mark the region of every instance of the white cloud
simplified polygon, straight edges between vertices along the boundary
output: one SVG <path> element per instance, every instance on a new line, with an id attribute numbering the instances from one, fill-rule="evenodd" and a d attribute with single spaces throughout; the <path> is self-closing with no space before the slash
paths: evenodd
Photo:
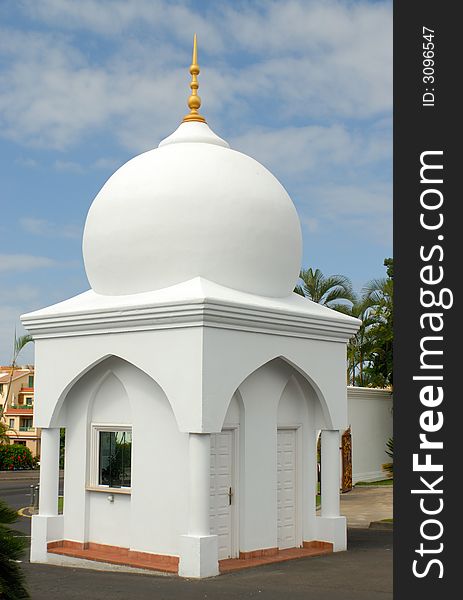
<path id="1" fill-rule="evenodd" d="M 210 10 L 208 15 L 204 16 L 192 7 L 166 0 L 81 0 L 77 3 L 66 0 L 23 0 L 24 11 L 28 16 L 56 26 L 71 30 L 85 30 L 112 38 L 119 37 L 122 32 L 129 32 L 132 28 L 153 30 L 166 41 L 173 38 L 185 41 L 185 35 L 190 42 L 194 31 L 207 43 L 208 48 L 216 51 L 224 48 L 225 43 L 216 25 L 220 14 Z"/>
<path id="2" fill-rule="evenodd" d="M 50 258 L 25 254 L 0 254 L 0 272 L 13 271 L 28 271 L 40 268 L 46 268 L 55 266 L 58 262 Z"/>
<path id="3" fill-rule="evenodd" d="M 71 224 L 58 224 L 45 219 L 30 217 L 22 217 L 19 222 L 21 227 L 25 232 L 40 236 L 57 238 L 57 237 L 73 239 L 80 239 L 82 235 L 82 229 L 80 226 Z"/>
<path id="4" fill-rule="evenodd" d="M 153 147 L 161 136 L 170 133 L 185 109 L 191 35 L 196 28 L 200 42 L 200 61 L 204 68 L 200 78 L 205 111 L 220 132 L 221 124 L 230 129 L 234 121 L 243 123 L 257 106 L 279 127 L 293 117 L 311 122 L 322 119 L 375 117 L 390 109 L 392 100 L 392 24 L 390 3 L 384 3 L 289 0 L 285 2 L 250 3 L 246 6 L 218 3 L 198 13 L 192 6 L 162 1 L 83 0 L 75 3 L 62 0 L 44 0 L 40 2 L 25 1 L 21 4 L 25 17 L 56 27 L 39 32 L 7 30 L 0 31 L 0 53 L 8 57 L 3 75 L 4 91 L 0 100 L 0 111 L 3 115 L 2 134 L 23 144 L 55 148 L 68 148 L 97 131 L 104 131 L 124 147 L 137 151 Z M 90 35 L 104 35 L 108 46 L 104 52 L 78 49 L 73 33 L 83 29 Z"/>
<path id="5" fill-rule="evenodd" d="M 82 165 L 74 161 L 56 160 L 53 165 L 57 171 L 62 171 L 79 174 L 84 172 L 84 169 Z"/>
<path id="6" fill-rule="evenodd" d="M 344 231 L 348 233 L 347 239 L 360 243 L 362 239 L 371 244 L 375 244 L 390 246 L 392 241 L 392 190 L 390 185 L 385 183 L 361 183 L 357 185 L 325 183 L 322 187 L 307 188 L 306 192 L 298 202 L 298 210 L 303 224 L 315 220 L 317 224 L 317 233 L 325 231 Z"/>
<path id="7" fill-rule="evenodd" d="M 320 225 L 319 220 L 312 217 L 310 217 L 306 215 L 302 215 L 300 218 L 301 223 L 303 230 L 305 230 L 310 233 L 314 233 L 318 231 Z"/>
<path id="8" fill-rule="evenodd" d="M 369 218 L 373 216 L 390 215 L 392 208 L 391 198 L 392 192 L 389 185 L 384 184 L 356 185 L 337 185 L 325 186 L 317 191 L 320 199 L 320 204 L 325 214 L 333 218 L 349 219 L 349 215 L 357 216 L 362 215 Z"/>
<path id="9" fill-rule="evenodd" d="M 21 166 L 28 168 L 34 168 L 38 166 L 38 162 L 36 160 L 29 157 L 20 157 L 15 160 L 15 163 Z"/>
<path id="10" fill-rule="evenodd" d="M 95 169 L 102 169 L 104 170 L 109 169 L 113 171 L 122 165 L 122 160 L 116 158 L 106 157 L 102 157 L 96 160 L 91 166 Z"/>
<path id="11" fill-rule="evenodd" d="M 329 126 L 309 126 L 291 127 L 268 130 L 259 129 L 250 131 L 232 140 L 233 147 L 251 155 L 264 164 L 272 171 L 287 176 L 307 176 L 314 171 L 319 176 L 322 169 L 330 169 L 332 173 L 337 168 L 342 167 L 351 169 L 389 159 L 392 151 L 391 143 L 391 135 L 389 130 L 378 131 L 377 127 L 361 130 L 350 130 L 344 125 L 336 124 Z"/>
<path id="12" fill-rule="evenodd" d="M 9 286 L 4 288 L 0 288 L 0 303 L 7 303 L 11 302 L 20 303 L 28 302 L 37 298 L 39 294 L 39 289 L 33 286 L 26 284 L 22 284 L 14 286 Z"/>

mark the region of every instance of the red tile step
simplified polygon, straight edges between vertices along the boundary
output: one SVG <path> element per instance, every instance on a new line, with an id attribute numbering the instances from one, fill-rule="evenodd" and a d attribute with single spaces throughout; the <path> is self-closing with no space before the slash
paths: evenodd
<path id="1" fill-rule="evenodd" d="M 303 547 L 286 549 L 281 550 L 274 548 L 241 553 L 239 558 L 225 559 L 219 561 L 219 570 L 221 574 L 258 566 L 302 558 L 319 556 L 329 554 L 333 552 L 333 544 L 326 542 L 312 541 L 310 542 L 303 542 Z"/>
<path id="2" fill-rule="evenodd" d="M 64 540 L 48 543 L 48 552 L 50 553 L 112 564 L 163 572 L 178 573 L 178 568 L 179 558 L 174 556 L 160 555 L 130 550 L 126 548 L 100 544 L 90 542 L 85 544 Z"/>
<path id="3" fill-rule="evenodd" d="M 130 550 L 125 548 L 88 542 L 84 544 L 67 540 L 48 543 L 48 552 L 50 553 L 106 563 L 177 574 L 179 558 L 174 556 L 160 555 Z M 303 542 L 303 547 L 280 550 L 276 548 L 270 548 L 248 552 L 241 552 L 239 558 L 219 560 L 219 570 L 221 574 L 258 566 L 302 558 L 313 557 L 332 553 L 334 547 L 331 543 L 316 541 Z"/>

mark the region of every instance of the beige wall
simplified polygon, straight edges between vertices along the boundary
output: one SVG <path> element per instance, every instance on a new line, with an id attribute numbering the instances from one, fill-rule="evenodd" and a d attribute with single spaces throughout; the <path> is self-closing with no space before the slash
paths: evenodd
<path id="1" fill-rule="evenodd" d="M 8 389 L 9 374 L 6 370 L 2 370 L 3 375 L 3 389 L 0 395 L 0 404 L 4 407 L 8 395 L 8 402 L 5 413 L 1 420 L 11 429 L 5 433 L 11 438 L 11 443 L 21 443 L 26 445 L 35 457 L 40 454 L 40 430 L 33 427 L 33 418 L 34 390 L 29 391 L 29 376 L 34 375 L 34 371 L 29 369 L 24 369 L 24 374 L 16 374 L 11 383 L 10 393 Z M 18 413 L 15 407 L 22 409 L 22 413 Z M 26 409 L 29 405 L 33 408 L 30 410 Z M 28 402 L 29 397 L 33 400 Z"/>

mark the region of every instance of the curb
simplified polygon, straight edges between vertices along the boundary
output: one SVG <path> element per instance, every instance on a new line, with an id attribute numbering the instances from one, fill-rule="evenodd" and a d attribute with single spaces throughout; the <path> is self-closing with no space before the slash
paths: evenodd
<path id="1" fill-rule="evenodd" d="M 25 507 L 18 509 L 17 514 L 22 517 L 31 518 L 32 518 L 33 515 L 37 513 L 33 512 L 30 511 L 34 510 L 32 508 L 28 506 L 29 507 Z"/>
<path id="2" fill-rule="evenodd" d="M 5 481 L 13 481 L 22 480 L 20 481 L 29 480 L 39 480 L 40 476 L 40 469 L 36 468 L 37 469 L 31 469 L 7 471 L 0 471 L 0 482 Z M 60 479 L 64 477 L 64 470 L 60 468 L 59 475 Z"/>
<path id="3" fill-rule="evenodd" d="M 369 528 L 369 529 L 380 530 L 393 531 L 393 522 L 385 521 L 374 521 L 370 523 Z"/>
<path id="4" fill-rule="evenodd" d="M 38 481 L 40 476 L 38 472 L 34 473 L 35 472 L 29 473 L 13 474 L 10 476 L 4 476 L 6 475 L 0 471 L 0 482 L 17 481 Z"/>

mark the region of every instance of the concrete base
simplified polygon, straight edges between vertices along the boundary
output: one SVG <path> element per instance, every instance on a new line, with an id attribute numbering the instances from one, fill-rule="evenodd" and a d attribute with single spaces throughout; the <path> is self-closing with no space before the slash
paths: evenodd
<path id="1" fill-rule="evenodd" d="M 178 574 L 183 577 L 201 578 L 215 576 L 219 574 L 218 559 L 218 544 L 216 535 L 202 536 L 182 535 L 180 545 L 180 558 Z"/>
<path id="2" fill-rule="evenodd" d="M 64 515 L 50 516 L 39 515 L 32 515 L 31 532 L 30 562 L 47 562 L 48 558 L 47 547 L 48 542 L 62 539 L 64 526 Z"/>
<path id="3" fill-rule="evenodd" d="M 319 517 L 317 516 L 315 520 L 315 539 L 326 542 L 329 542 L 333 544 L 333 552 L 343 551 L 347 549 L 347 521 L 344 516 L 336 517 Z"/>

